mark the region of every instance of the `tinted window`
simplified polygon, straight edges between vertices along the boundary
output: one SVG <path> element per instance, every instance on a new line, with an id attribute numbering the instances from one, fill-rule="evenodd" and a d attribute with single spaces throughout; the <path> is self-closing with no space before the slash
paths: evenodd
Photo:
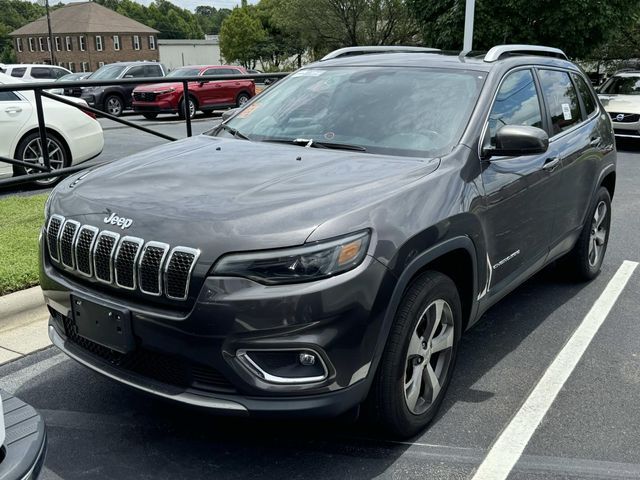
<path id="1" fill-rule="evenodd" d="M 227 69 L 213 68 L 207 70 L 202 74 L 205 76 L 212 76 L 229 75 L 229 70 Z"/>
<path id="2" fill-rule="evenodd" d="M 0 101 L 20 101 L 20 98 L 13 92 L 6 91 L 2 91 L 1 93 L 0 91 Z"/>
<path id="3" fill-rule="evenodd" d="M 24 75 L 26 71 L 26 68 L 13 68 L 11 71 L 11 76 L 13 77 L 22 78 Z"/>
<path id="4" fill-rule="evenodd" d="M 167 74 L 168 77 L 189 77 L 198 76 L 200 72 L 200 68 L 181 68 L 174 70 Z"/>
<path id="5" fill-rule="evenodd" d="M 118 77 L 126 67 L 119 65 L 107 65 L 100 68 L 89 77 L 92 79 L 98 80 L 105 79 L 114 79 Z M 70 64 L 70 69 L 73 70 L 71 62 Z"/>
<path id="6" fill-rule="evenodd" d="M 591 91 L 581 76 L 573 74 L 574 81 L 577 85 L 578 90 L 584 104 L 587 116 L 590 116 L 596 109 L 596 102 Z"/>
<path id="7" fill-rule="evenodd" d="M 636 95 L 640 95 L 640 76 L 636 75 L 627 75 L 623 76 L 615 76 L 608 80 L 602 88 L 600 93 L 609 94 Z"/>
<path id="8" fill-rule="evenodd" d="M 50 70 L 52 70 L 54 75 L 54 78 L 58 79 L 68 74 L 68 72 L 64 70 L 56 68 L 54 68 Z"/>
<path id="9" fill-rule="evenodd" d="M 577 94 L 573 85 L 570 80 L 568 73 L 560 71 L 546 70 L 540 70 L 539 72 L 542 89 L 545 101 L 550 114 L 552 123 L 551 127 L 552 131 L 551 134 L 555 135 L 573 126 L 581 121 L 581 114 Z"/>
<path id="10" fill-rule="evenodd" d="M 31 67 L 31 77 L 37 79 L 52 79 L 57 78 L 52 68 L 45 67 Z"/>
<path id="11" fill-rule="evenodd" d="M 495 147 L 495 136 L 499 129 L 506 125 L 524 125 L 542 128 L 542 118 L 539 99 L 531 70 L 520 70 L 507 75 L 501 85 L 492 108 L 489 118 L 489 134 L 484 143 Z"/>
<path id="12" fill-rule="evenodd" d="M 130 76 L 136 78 L 145 77 L 145 67 L 143 66 L 137 66 L 131 68 L 125 73 L 125 77 L 129 77 Z"/>
<path id="13" fill-rule="evenodd" d="M 157 65 L 146 65 L 145 68 L 146 76 L 149 77 L 160 77 L 162 76 L 162 72 L 159 66 Z"/>

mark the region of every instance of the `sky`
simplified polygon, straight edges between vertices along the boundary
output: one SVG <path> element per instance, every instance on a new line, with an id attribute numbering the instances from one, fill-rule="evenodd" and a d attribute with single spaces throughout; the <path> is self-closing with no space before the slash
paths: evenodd
<path id="1" fill-rule="evenodd" d="M 217 9 L 223 8 L 227 8 L 231 9 L 240 4 L 240 0 L 169 0 L 173 3 L 183 8 L 186 8 L 193 11 L 198 5 L 206 5 L 213 6 Z M 152 0 L 134 0 L 145 5 L 150 4 Z M 60 0 L 64 3 L 71 3 L 75 1 L 87 1 L 85 0 Z M 50 0 L 51 3 L 57 3 L 57 0 Z M 249 3 L 255 3 L 255 1 L 249 0 Z"/>

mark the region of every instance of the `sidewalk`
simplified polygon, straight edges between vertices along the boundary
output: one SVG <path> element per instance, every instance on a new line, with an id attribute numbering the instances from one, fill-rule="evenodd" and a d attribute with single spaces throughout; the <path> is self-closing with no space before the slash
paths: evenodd
<path id="1" fill-rule="evenodd" d="M 48 311 L 45 306 L 40 286 L 28 289 L 0 297 L 0 365 L 51 345 L 47 333 Z"/>

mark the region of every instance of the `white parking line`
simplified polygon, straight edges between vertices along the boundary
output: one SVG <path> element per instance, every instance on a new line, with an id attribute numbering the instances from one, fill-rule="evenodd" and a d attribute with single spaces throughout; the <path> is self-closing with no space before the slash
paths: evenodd
<path id="1" fill-rule="evenodd" d="M 527 444 L 566 381 L 569 377 L 612 308 L 637 266 L 638 262 L 624 261 L 576 330 L 548 368 L 520 409 L 495 442 L 474 475 L 472 480 L 502 480 L 506 478 L 522 454 Z"/>

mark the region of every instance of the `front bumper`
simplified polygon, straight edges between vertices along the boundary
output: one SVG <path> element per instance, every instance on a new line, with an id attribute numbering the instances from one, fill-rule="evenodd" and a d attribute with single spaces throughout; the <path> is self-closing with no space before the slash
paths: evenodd
<path id="1" fill-rule="evenodd" d="M 145 305 L 109 291 L 99 291 L 45 263 L 41 269 L 41 283 L 51 315 L 49 332 L 52 342 L 74 359 L 102 374 L 143 391 L 184 403 L 240 415 L 273 415 L 336 416 L 362 402 L 366 396 L 372 375 L 371 369 L 384 315 L 384 293 L 392 289 L 382 287 L 389 278 L 388 269 L 368 256 L 364 263 L 348 273 L 311 283 L 268 287 L 240 278 L 210 277 L 206 279 L 194 304 L 186 312 L 177 312 L 162 305 Z M 73 333 L 70 294 L 80 296 L 87 301 L 129 309 L 137 350 L 122 357 Z M 239 355 L 241 351 L 310 349 L 317 353 L 327 367 L 326 378 L 318 382 L 299 384 L 274 384 L 244 366 Z M 156 365 L 162 365 L 163 372 L 157 372 Z"/>
<path id="2" fill-rule="evenodd" d="M 167 101 L 145 102 L 133 100 L 132 107 L 135 112 L 142 113 L 178 113 L 178 107 L 171 102 Z"/>
<path id="3" fill-rule="evenodd" d="M 640 138 L 640 121 L 636 122 L 617 122 L 612 119 L 612 124 L 614 129 L 614 133 L 616 137 L 627 138 Z"/>
<path id="4" fill-rule="evenodd" d="M 4 421 L 6 429 L 6 438 L 0 454 L 0 480 L 36 480 L 43 466 L 46 453 L 46 431 L 43 419 L 32 407 L 5 392 L 0 392 L 2 404 L 4 412 Z"/>

